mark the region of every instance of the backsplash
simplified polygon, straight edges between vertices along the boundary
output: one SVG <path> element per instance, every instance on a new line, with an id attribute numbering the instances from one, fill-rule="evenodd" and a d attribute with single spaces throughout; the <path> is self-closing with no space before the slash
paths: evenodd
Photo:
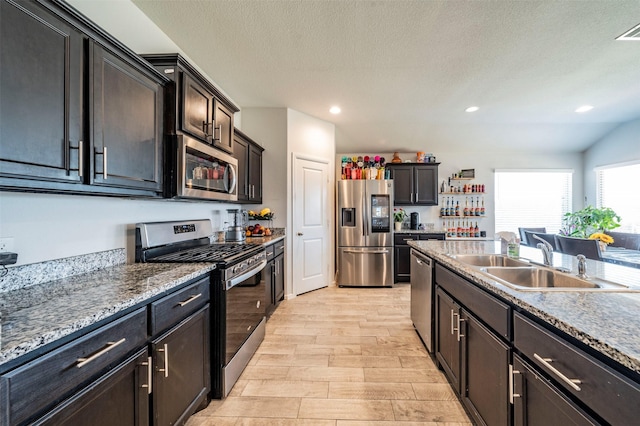
<path id="1" fill-rule="evenodd" d="M 126 250 L 122 248 L 87 254 L 19 266 L 8 269 L 8 273 L 0 278 L 0 292 L 10 291 L 35 285 L 80 274 L 87 273 L 96 270 L 118 265 L 125 264 L 126 260 Z"/>

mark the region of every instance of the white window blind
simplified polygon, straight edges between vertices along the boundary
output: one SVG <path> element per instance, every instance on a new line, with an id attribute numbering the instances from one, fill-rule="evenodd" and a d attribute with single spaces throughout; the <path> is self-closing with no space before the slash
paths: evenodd
<path id="1" fill-rule="evenodd" d="M 613 231 L 640 233 L 640 193 L 635 187 L 640 180 L 640 164 L 628 164 L 596 169 L 597 179 L 597 207 L 608 207 L 614 210 L 621 218 L 621 226 Z"/>
<path id="2" fill-rule="evenodd" d="M 562 220 L 565 213 L 571 211 L 572 205 L 572 178 L 573 172 L 569 170 L 495 170 L 495 231 L 510 231 L 518 234 L 518 227 L 545 227 L 548 233 L 558 233 L 562 226 Z"/>

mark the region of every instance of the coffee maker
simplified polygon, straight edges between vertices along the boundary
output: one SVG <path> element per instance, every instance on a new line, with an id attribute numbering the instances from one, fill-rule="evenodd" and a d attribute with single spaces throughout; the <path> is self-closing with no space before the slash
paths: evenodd
<path id="1" fill-rule="evenodd" d="M 410 228 L 411 230 L 415 230 L 419 229 L 420 221 L 420 214 L 417 212 L 412 212 L 410 215 Z"/>
<path id="2" fill-rule="evenodd" d="M 228 217 L 228 226 L 225 232 L 225 241 L 230 242 L 240 242 L 245 241 L 246 237 L 245 230 L 248 218 L 246 210 L 236 209 L 227 209 Z"/>

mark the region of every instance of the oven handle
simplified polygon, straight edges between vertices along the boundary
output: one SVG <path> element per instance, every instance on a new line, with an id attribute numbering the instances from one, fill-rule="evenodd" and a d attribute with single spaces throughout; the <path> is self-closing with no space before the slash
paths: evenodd
<path id="1" fill-rule="evenodd" d="M 266 259 L 264 259 L 255 267 L 241 275 L 234 278 L 226 282 L 226 290 L 228 290 L 252 276 L 261 271 L 265 267 L 267 263 Z"/>

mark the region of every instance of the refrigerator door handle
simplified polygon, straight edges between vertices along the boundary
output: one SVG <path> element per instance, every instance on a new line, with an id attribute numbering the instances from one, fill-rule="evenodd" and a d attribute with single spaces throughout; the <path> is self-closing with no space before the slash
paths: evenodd
<path id="1" fill-rule="evenodd" d="M 344 250 L 344 253 L 357 254 L 388 254 L 391 252 L 387 249 L 382 249 L 384 250 Z"/>
<path id="2" fill-rule="evenodd" d="M 367 228 L 367 222 L 366 201 L 366 193 L 365 191 L 365 195 L 362 199 L 362 209 L 361 207 L 362 212 L 362 216 L 363 236 L 367 236 L 368 235 Z"/>

